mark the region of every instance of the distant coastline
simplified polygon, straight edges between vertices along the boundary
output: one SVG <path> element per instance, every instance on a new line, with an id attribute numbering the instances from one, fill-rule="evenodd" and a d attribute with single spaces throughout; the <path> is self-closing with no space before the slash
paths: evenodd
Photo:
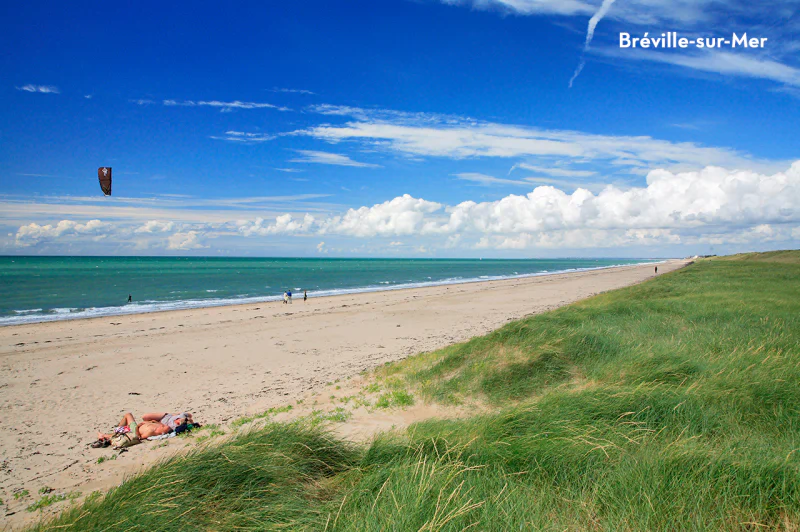
<path id="1" fill-rule="evenodd" d="M 5 309 L 6 315 L 0 317 L 0 327 L 47 322 L 125 315 L 145 314 L 159 312 L 227 306 L 278 301 L 282 299 L 282 293 L 250 296 L 189 298 L 164 301 L 154 300 L 135 301 L 130 304 L 86 307 L 76 306 L 58 307 L 47 309 L 45 305 L 31 305 L 31 308 Z M 362 286 L 353 286 L 345 288 L 308 288 L 310 297 L 316 298 L 343 295 L 380 292 L 450 285 L 467 284 L 512 279 L 516 279 L 648 264 L 659 264 L 670 259 L 559 259 L 563 263 L 601 261 L 608 263 L 598 266 L 569 267 L 551 270 L 545 269 L 528 273 L 518 273 L 507 275 L 482 275 L 470 277 L 453 276 L 435 280 L 402 282 L 395 280 L 389 280 L 366 283 Z M 302 288 L 288 287 L 295 292 L 293 296 L 302 298 Z M 453 259 L 491 264 L 493 259 L 482 261 L 478 259 Z M 207 294 L 215 294 L 219 290 L 210 288 L 202 290 Z M 278 260 L 304 260 L 302 259 L 274 259 Z"/>

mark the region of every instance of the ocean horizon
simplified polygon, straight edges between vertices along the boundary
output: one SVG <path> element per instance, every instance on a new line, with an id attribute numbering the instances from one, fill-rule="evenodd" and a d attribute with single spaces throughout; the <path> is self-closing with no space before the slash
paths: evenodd
<path id="1" fill-rule="evenodd" d="M 83 256 L 1 256 L 0 261 L 0 283 L 4 287 L 0 305 L 0 326 L 51 321 L 274 301 L 282 299 L 284 291 L 291 291 L 296 300 L 307 290 L 310 298 L 337 295 L 518 278 L 647 263 L 656 263 L 665 259 L 645 258 L 480 259 L 297 258 L 139 257 Z"/>

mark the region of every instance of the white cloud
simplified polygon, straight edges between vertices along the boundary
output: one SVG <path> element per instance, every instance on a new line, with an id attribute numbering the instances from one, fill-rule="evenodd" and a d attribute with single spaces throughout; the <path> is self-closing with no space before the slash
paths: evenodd
<path id="1" fill-rule="evenodd" d="M 54 240 L 77 235 L 91 235 L 95 237 L 102 237 L 111 232 L 112 227 L 108 224 L 95 219 L 82 224 L 71 220 L 63 220 L 54 225 L 49 224 L 45 225 L 40 225 L 36 223 L 32 223 L 20 227 L 17 231 L 15 237 L 15 244 L 20 247 L 27 247 L 39 244 L 41 242 Z"/>
<path id="2" fill-rule="evenodd" d="M 272 140 L 276 138 L 276 136 L 267 134 L 243 132 L 230 130 L 225 132 L 224 136 L 211 136 L 212 139 L 243 143 L 259 143 Z"/>
<path id="3" fill-rule="evenodd" d="M 603 0 L 601 5 L 597 11 L 590 19 L 588 23 L 588 27 L 584 46 L 579 63 L 570 80 L 568 85 L 571 89 L 574 82 L 580 74 L 585 65 L 585 54 L 589 49 L 589 47 L 593 39 L 595 30 L 597 25 L 606 15 L 615 1 L 616 0 Z"/>
<path id="4" fill-rule="evenodd" d="M 536 166 L 524 163 L 513 165 L 510 172 L 516 169 L 521 169 L 558 177 L 590 177 L 598 173 L 594 171 L 578 170 L 574 170 L 555 167 L 546 167 Z"/>
<path id="5" fill-rule="evenodd" d="M 730 171 L 717 167 L 708 167 L 698 172 L 673 173 L 665 170 L 656 170 L 647 175 L 647 187 L 633 187 L 623 190 L 610 185 L 597 195 L 580 188 L 570 195 L 551 186 L 542 186 L 525 196 L 510 195 L 496 202 L 477 203 L 465 202 L 451 209 L 447 229 L 452 232 L 470 230 L 487 233 L 516 233 L 588 228 L 599 229 L 655 229 L 692 228 L 713 225 L 735 226 L 762 223 L 800 222 L 800 210 L 794 206 L 800 204 L 800 160 L 786 172 L 768 175 L 747 171 Z"/>
<path id="6" fill-rule="evenodd" d="M 461 180 L 477 183 L 483 185 L 490 185 L 499 184 L 523 186 L 530 187 L 531 183 L 526 181 L 498 178 L 479 173 L 462 173 L 454 174 L 454 176 Z"/>
<path id="7" fill-rule="evenodd" d="M 59 94 L 60 90 L 54 86 L 28 84 L 20 87 L 15 87 L 19 90 L 34 93 Z"/>
<path id="8" fill-rule="evenodd" d="M 311 233 L 320 234 L 335 234 L 359 237 L 396 236 L 424 233 L 428 231 L 428 225 L 434 223 L 426 220 L 426 216 L 442 209 L 442 204 L 412 197 L 407 194 L 379 204 L 348 210 L 344 215 L 319 218 L 306 214 L 302 219 L 295 219 L 293 215 L 287 214 L 276 217 L 274 222 L 269 222 L 261 218 L 240 225 L 239 231 L 243 236 L 261 235 Z"/>
<path id="9" fill-rule="evenodd" d="M 214 100 L 212 101 L 199 101 L 185 100 L 181 101 L 168 99 L 163 101 L 163 105 L 168 106 L 195 107 L 207 107 L 218 108 L 223 112 L 227 112 L 236 109 L 261 109 L 265 108 L 283 111 L 291 111 L 291 109 L 286 107 L 274 105 L 268 103 L 235 101 L 227 102 Z"/>
<path id="10" fill-rule="evenodd" d="M 732 233 L 751 227 L 775 224 L 792 228 L 800 222 L 800 160 L 785 171 L 770 175 L 712 167 L 699 171 L 675 173 L 664 170 L 651 171 L 647 177 L 647 186 L 622 189 L 609 185 L 596 194 L 580 187 L 570 195 L 552 186 L 539 186 L 527 195 L 510 195 L 496 201 L 482 202 L 467 201 L 451 207 L 406 195 L 374 206 L 348 210 L 343 216 L 307 219 L 301 223 L 286 215 L 267 225 L 260 219 L 253 225 L 260 230 L 239 230 L 243 234 L 289 233 L 298 231 L 359 237 L 424 236 L 431 237 L 448 236 L 447 245 L 452 246 L 468 235 L 478 238 L 477 246 L 501 249 L 518 249 L 532 247 L 613 247 L 632 245 L 677 244 L 687 240 L 695 241 L 705 233 Z"/>
<path id="11" fill-rule="evenodd" d="M 294 150 L 298 153 L 302 155 L 302 157 L 288 160 L 289 162 L 300 163 L 313 163 L 353 167 L 377 168 L 381 165 L 360 162 L 352 160 L 349 156 L 320 151 L 304 150 Z"/>
<path id="12" fill-rule="evenodd" d="M 202 243 L 203 234 L 193 230 L 186 232 L 178 232 L 168 237 L 168 244 L 167 249 L 172 250 L 192 250 L 210 247 Z"/>
<path id="13" fill-rule="evenodd" d="M 399 236 L 426 233 L 433 222 L 426 219 L 427 215 L 433 214 L 442 208 L 442 204 L 418 199 L 406 194 L 380 204 L 356 209 L 350 209 L 342 216 L 336 216 L 320 222 L 320 234 L 330 233 L 360 237 L 389 236 Z"/>
<path id="14" fill-rule="evenodd" d="M 132 103 L 134 103 L 141 106 L 145 106 L 150 105 L 156 103 L 152 100 L 148 99 L 135 99 L 131 100 L 128 100 Z"/>
<path id="15" fill-rule="evenodd" d="M 322 125 L 290 133 L 294 135 L 304 135 L 331 142 L 358 141 L 373 149 L 387 150 L 405 156 L 423 156 L 459 159 L 479 157 L 511 158 L 518 157 L 555 157 L 564 162 L 631 160 L 642 166 L 653 168 L 668 168 L 674 170 L 695 169 L 710 165 L 772 171 L 776 167 L 768 162 L 756 160 L 747 154 L 725 148 L 707 147 L 688 142 L 672 142 L 645 136 L 617 136 L 592 134 L 566 130 L 550 130 L 541 128 L 483 122 L 461 117 L 413 114 L 382 110 L 370 110 L 324 106 L 326 114 L 340 111 L 345 115 L 359 118 L 341 125 Z"/>
<path id="16" fill-rule="evenodd" d="M 278 88 L 274 88 L 270 91 L 280 93 L 288 93 L 308 95 L 315 95 L 316 93 L 309 90 L 299 89 Z"/>
<path id="17" fill-rule="evenodd" d="M 156 220 L 150 220 L 140 227 L 134 230 L 135 233 L 146 233 L 151 234 L 167 232 L 173 231 L 175 228 L 175 223 L 170 221 L 165 222 Z"/>
<path id="18" fill-rule="evenodd" d="M 667 22 L 695 25 L 710 21 L 721 10 L 713 8 L 721 4 L 725 6 L 723 10 L 729 17 L 745 8 L 748 4 L 741 0 L 627 0 L 618 4 L 607 16 L 630 23 L 644 25 L 654 25 Z M 444 4 L 469 6 L 478 9 L 496 9 L 521 15 L 553 15 L 587 17 L 596 14 L 603 4 L 602 0 L 441 0 Z"/>
<path id="19" fill-rule="evenodd" d="M 781 172 L 769 173 L 708 167 L 698 171 L 674 172 L 659 169 L 648 173 L 645 186 L 629 187 L 607 186 L 595 193 L 580 187 L 570 193 L 552 186 L 538 186 L 526 194 L 511 194 L 494 201 L 465 201 L 454 206 L 405 195 L 381 203 L 344 210 L 339 207 L 325 211 L 297 212 L 302 206 L 283 204 L 294 211 L 248 217 L 253 211 L 218 211 L 219 219 L 211 218 L 205 210 L 196 211 L 193 219 L 169 216 L 169 209 L 143 220 L 139 211 L 156 214 L 145 208 L 121 207 L 114 211 L 104 205 L 108 216 L 126 214 L 108 221 L 63 219 L 52 223 L 21 223 L 8 242 L 19 247 L 99 242 L 135 249 L 199 250 L 208 247 L 206 239 L 266 238 L 270 242 L 270 236 L 330 239 L 337 245 L 341 239 L 363 239 L 368 249 L 413 249 L 422 246 L 428 250 L 482 248 L 498 250 L 620 248 L 628 246 L 658 246 L 738 244 L 769 242 L 799 242 L 800 234 L 800 160 Z M 329 248 L 322 244 L 322 253 L 352 247 Z M 2 217 L 9 220 L 5 208 Z"/>
<path id="20" fill-rule="evenodd" d="M 591 3 L 578 0 L 442 0 L 443 3 L 451 5 L 466 5 L 478 9 L 489 9 L 493 8 L 524 15 L 542 14 L 563 15 L 589 15 L 597 9 Z"/>
<path id="21" fill-rule="evenodd" d="M 602 55 L 633 60 L 665 63 L 701 71 L 741 77 L 767 79 L 793 87 L 800 87 L 800 69 L 787 65 L 766 57 L 753 56 L 745 53 L 735 53 L 717 50 L 696 54 L 658 52 L 652 50 L 640 50 L 608 48 L 596 52 Z"/>
<path id="22" fill-rule="evenodd" d="M 608 0 L 441 0 L 445 4 L 469 6 L 478 9 L 495 9 L 520 15 L 579 17 L 593 16 L 589 21 L 583 53 L 569 86 L 580 73 L 584 65 L 584 54 L 589 48 L 598 21 L 604 17 L 615 20 L 620 30 L 630 32 L 647 31 L 660 33 L 667 30 L 679 31 L 684 36 L 729 36 L 734 32 L 740 35 L 746 31 L 750 36 L 767 37 L 770 57 L 754 57 L 745 51 L 731 53 L 718 51 L 700 54 L 690 54 L 685 50 L 675 50 L 666 53 L 610 48 L 599 53 L 619 59 L 654 61 L 673 64 L 690 69 L 730 76 L 770 79 L 789 87 L 798 87 L 798 68 L 791 66 L 796 63 L 796 24 L 792 24 L 793 8 L 787 0 L 762 0 L 755 11 L 751 2 L 744 0 L 626 0 L 620 3 Z M 609 30 L 608 35 L 616 37 L 616 33 Z"/>
<path id="23" fill-rule="evenodd" d="M 291 213 L 277 216 L 274 223 L 270 223 L 261 218 L 257 218 L 254 222 L 241 225 L 237 230 L 244 236 L 258 235 L 262 236 L 280 234 L 291 234 L 306 233 L 310 232 L 315 222 L 315 217 L 307 213 L 300 219 L 295 220 Z"/>

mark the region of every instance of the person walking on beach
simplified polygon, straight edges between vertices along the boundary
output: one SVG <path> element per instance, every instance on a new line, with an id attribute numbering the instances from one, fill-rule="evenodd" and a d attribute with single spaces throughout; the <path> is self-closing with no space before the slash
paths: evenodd
<path id="1" fill-rule="evenodd" d="M 304 299 L 303 297 L 304 302 L 306 302 L 308 298 L 307 295 L 307 291 L 304 290 Z"/>
<path id="2" fill-rule="evenodd" d="M 290 291 L 287 292 L 288 296 L 288 303 L 292 304 L 292 292 Z"/>
<path id="3" fill-rule="evenodd" d="M 288 303 L 288 293 L 285 291 L 283 295 L 283 303 L 286 304 Z"/>
<path id="4" fill-rule="evenodd" d="M 655 267 L 655 274 L 656 274 L 658 273 L 658 269 L 656 265 Z"/>

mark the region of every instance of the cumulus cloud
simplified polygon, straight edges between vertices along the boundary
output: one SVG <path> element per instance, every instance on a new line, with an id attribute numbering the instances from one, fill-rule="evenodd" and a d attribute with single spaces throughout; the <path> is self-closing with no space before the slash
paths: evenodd
<path id="1" fill-rule="evenodd" d="M 442 204 L 415 198 L 407 194 L 383 203 L 357 209 L 350 209 L 342 216 L 336 216 L 320 222 L 320 233 L 330 233 L 361 237 L 388 236 L 398 236 L 425 233 L 432 229 L 433 222 L 425 217 L 437 212 L 442 208 Z"/>
<path id="2" fill-rule="evenodd" d="M 20 227 L 17 231 L 15 237 L 15 242 L 18 247 L 27 247 L 36 245 L 42 242 L 56 240 L 65 237 L 77 235 L 89 235 L 99 238 L 106 236 L 112 229 L 111 225 L 95 219 L 82 224 L 71 220 L 63 220 L 54 225 L 49 224 L 45 225 L 40 225 L 36 223 L 32 223 Z"/>
<path id="3" fill-rule="evenodd" d="M 538 187 L 525 196 L 511 195 L 495 202 L 464 202 L 452 208 L 447 225 L 448 231 L 473 230 L 488 233 L 516 233 L 588 228 L 599 229 L 651 229 L 684 228 L 717 225 L 729 226 L 800 221 L 800 209 L 795 207 L 800 200 L 800 160 L 786 172 L 764 175 L 749 171 L 730 171 L 717 167 L 709 167 L 697 172 L 674 173 L 664 170 L 651 171 L 647 178 L 647 186 L 622 189 L 610 185 L 596 195 L 580 187 L 570 195 L 549 185 Z"/>
<path id="4" fill-rule="evenodd" d="M 311 231 L 316 221 L 313 215 L 305 214 L 301 219 L 294 219 L 293 215 L 289 214 L 277 216 L 274 222 L 269 222 L 262 218 L 257 218 L 253 223 L 246 223 L 238 228 L 239 233 L 245 236 L 259 235 L 261 236 L 285 234 L 290 234 L 307 233 Z"/>
<path id="5" fill-rule="evenodd" d="M 772 174 L 708 167 L 700 171 L 674 173 L 663 169 L 648 173 L 646 187 L 620 188 L 610 184 L 597 194 L 580 187 L 570 194 L 551 186 L 539 186 L 526 195 L 509 195 L 499 200 L 483 202 L 466 201 L 452 207 L 406 195 L 369 207 L 348 210 L 344 215 L 321 218 L 306 217 L 301 222 L 286 214 L 269 223 L 261 219 L 239 230 L 243 235 L 293 233 L 333 234 L 360 237 L 428 236 L 448 237 L 446 245 L 452 246 L 468 235 L 478 238 L 476 246 L 500 249 L 520 249 L 534 247 L 615 247 L 636 244 L 678 244 L 688 240 L 697 241 L 704 234 L 731 233 L 758 226 L 779 226 L 790 228 L 782 234 L 790 238 L 800 218 L 800 160 L 785 171 Z"/>
<path id="6" fill-rule="evenodd" d="M 175 229 L 175 223 L 170 221 L 165 222 L 165 221 L 152 220 L 147 222 L 142 226 L 134 230 L 135 233 L 141 233 L 154 234 L 159 233 L 170 232 Z"/>
<path id="7" fill-rule="evenodd" d="M 14 242 L 17 247 L 29 247 L 43 245 L 59 247 L 65 244 L 75 244 L 95 246 L 104 243 L 116 246 L 131 246 L 135 249 L 193 250 L 209 247 L 203 243 L 208 231 L 220 230 L 235 234 L 233 224 L 208 223 L 204 224 L 181 224 L 170 221 L 152 220 L 140 225 L 120 221 L 108 222 L 95 219 L 83 223 L 67 219 L 55 223 L 42 225 L 35 223 L 20 226 L 14 236 Z"/>
<path id="8" fill-rule="evenodd" d="M 17 88 L 16 86 L 17 90 L 34 93 L 59 94 L 60 90 L 55 86 L 43 85 L 38 85 L 28 84 Z"/>
<path id="9" fill-rule="evenodd" d="M 245 236 L 262 235 L 310 233 L 321 234 L 333 234 L 360 237 L 413 235 L 433 230 L 433 221 L 428 221 L 425 217 L 442 209 L 443 205 L 438 203 L 415 198 L 407 194 L 379 204 L 347 210 L 346 214 L 319 219 L 307 214 L 301 219 L 296 219 L 288 213 L 277 217 L 272 222 L 259 218 L 252 222 L 247 222 L 239 226 L 239 233 Z"/>
<path id="10" fill-rule="evenodd" d="M 177 232 L 169 236 L 167 249 L 172 250 L 192 250 L 206 248 L 210 246 L 204 245 L 202 241 L 203 234 L 197 231 L 192 230 L 185 232 Z"/>
<path id="11" fill-rule="evenodd" d="M 384 249 L 416 249 L 481 248 L 497 250 L 609 248 L 640 246 L 713 245 L 800 241 L 800 160 L 781 172 L 767 173 L 710 166 L 698 171 L 676 172 L 662 169 L 649 172 L 644 186 L 628 187 L 609 185 L 595 191 L 580 186 L 570 193 L 550 185 L 531 187 L 528 194 L 510 194 L 494 201 L 467 201 L 450 205 L 405 194 L 380 203 L 346 210 L 295 212 L 245 219 L 238 222 L 227 221 L 192 223 L 155 218 L 111 223 L 94 220 L 79 222 L 67 219 L 49 224 L 32 223 L 20 226 L 12 237 L 17 247 L 105 240 L 117 245 L 134 243 L 176 251 L 196 250 L 208 247 L 205 239 L 225 237 L 253 238 L 288 237 L 315 237 L 320 252 L 335 251 L 324 244 L 325 240 L 337 245 L 341 239 L 362 239 L 371 250 L 376 245 L 365 239 L 378 239 Z"/>

